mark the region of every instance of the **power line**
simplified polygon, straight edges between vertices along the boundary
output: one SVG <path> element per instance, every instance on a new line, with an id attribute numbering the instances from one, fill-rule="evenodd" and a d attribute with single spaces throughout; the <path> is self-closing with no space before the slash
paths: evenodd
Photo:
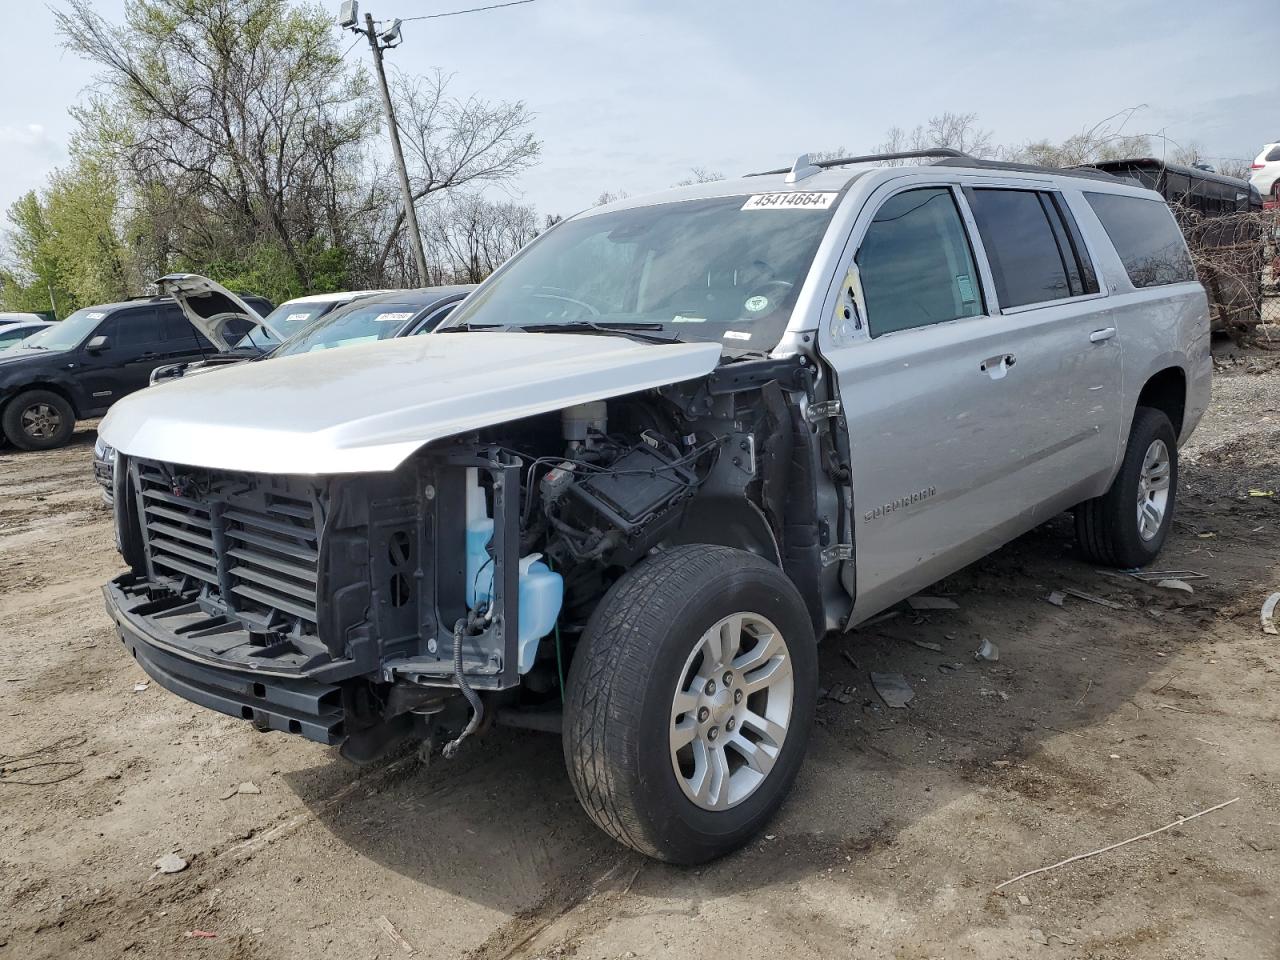
<path id="1" fill-rule="evenodd" d="M 515 6 L 535 2 L 535 0 L 510 0 L 510 2 L 499 3 L 485 6 L 422 16 L 402 18 L 402 22 L 408 22 L 452 16 Z"/>

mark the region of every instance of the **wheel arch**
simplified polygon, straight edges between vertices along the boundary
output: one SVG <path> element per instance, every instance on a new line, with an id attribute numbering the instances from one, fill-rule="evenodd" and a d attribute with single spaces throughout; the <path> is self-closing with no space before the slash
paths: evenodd
<path id="1" fill-rule="evenodd" d="M 707 544 L 740 549 L 762 557 L 781 569 L 783 565 L 780 548 L 773 530 L 761 509 L 745 497 L 719 496 L 695 497 L 679 525 L 664 539 L 671 545 L 686 545 Z"/>
<path id="2" fill-rule="evenodd" d="M 1187 374 L 1181 366 L 1171 365 L 1159 370 L 1147 378 L 1137 397 L 1136 407 L 1150 407 L 1164 412 L 1173 425 L 1176 437 L 1181 435 L 1186 411 L 1188 391 Z"/>
<path id="3" fill-rule="evenodd" d="M 0 416 L 15 399 L 31 391 L 43 390 L 59 395 L 69 404 L 77 420 L 82 419 L 82 413 L 74 392 L 64 384 L 55 381 L 45 380 L 37 380 L 13 389 L 0 405 Z"/>

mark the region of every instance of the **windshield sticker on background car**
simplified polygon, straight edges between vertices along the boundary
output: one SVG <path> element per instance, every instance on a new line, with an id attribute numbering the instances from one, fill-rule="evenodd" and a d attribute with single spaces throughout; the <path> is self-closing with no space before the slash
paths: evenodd
<path id="1" fill-rule="evenodd" d="M 671 322 L 676 323 L 706 323 L 706 317 L 699 317 L 680 315 L 674 315 Z"/>
<path id="2" fill-rule="evenodd" d="M 741 210 L 790 209 L 811 209 L 824 210 L 829 208 L 837 196 L 836 192 L 784 192 L 751 195 L 744 204 Z"/>
<path id="3" fill-rule="evenodd" d="M 765 310 L 769 304 L 769 298 L 760 294 L 747 299 L 744 304 L 744 308 L 749 312 L 759 312 Z"/>
<path id="4" fill-rule="evenodd" d="M 399 312 L 388 312 L 377 315 L 374 319 L 375 322 L 401 322 L 407 320 L 413 315 L 412 311 L 401 311 Z"/>
<path id="5" fill-rule="evenodd" d="M 284 322 L 289 323 L 299 322 L 307 320 L 312 315 L 307 312 L 297 312 L 290 314 L 284 318 Z"/>
<path id="6" fill-rule="evenodd" d="M 107 314 L 104 312 L 100 312 L 94 311 L 87 314 L 88 319 L 94 320 L 98 320 L 104 318 Z"/>
<path id="7" fill-rule="evenodd" d="M 972 281 L 969 275 L 965 274 L 961 274 L 956 277 L 957 285 L 960 293 L 962 302 L 967 304 L 975 302 L 974 291 Z"/>
<path id="8" fill-rule="evenodd" d="M 752 333 L 729 330 L 724 332 L 723 338 L 744 341 L 752 339 Z"/>

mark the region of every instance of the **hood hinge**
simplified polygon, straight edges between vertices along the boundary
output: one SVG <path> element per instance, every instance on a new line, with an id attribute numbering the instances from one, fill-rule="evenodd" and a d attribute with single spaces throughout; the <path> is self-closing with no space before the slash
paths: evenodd
<path id="1" fill-rule="evenodd" d="M 836 563 L 844 561 L 849 561 L 853 559 L 853 548 L 852 544 L 837 544 L 824 548 L 821 552 L 821 560 L 824 567 Z"/>
<path id="2" fill-rule="evenodd" d="M 830 400 L 823 402 L 810 404 L 806 410 L 806 420 L 810 423 L 816 423 L 821 420 L 840 416 L 842 412 L 842 406 L 840 400 Z"/>

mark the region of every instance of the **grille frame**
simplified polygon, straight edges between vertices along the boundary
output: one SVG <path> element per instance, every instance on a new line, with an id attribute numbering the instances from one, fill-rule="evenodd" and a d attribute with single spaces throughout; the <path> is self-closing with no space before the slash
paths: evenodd
<path id="1" fill-rule="evenodd" d="M 234 617 L 255 634 L 303 637 L 317 637 L 320 618 L 319 587 L 326 508 L 322 487 L 314 478 L 234 473 L 140 459 L 129 464 L 137 504 L 149 580 L 183 594 L 195 593 L 200 603 L 212 612 Z"/>

